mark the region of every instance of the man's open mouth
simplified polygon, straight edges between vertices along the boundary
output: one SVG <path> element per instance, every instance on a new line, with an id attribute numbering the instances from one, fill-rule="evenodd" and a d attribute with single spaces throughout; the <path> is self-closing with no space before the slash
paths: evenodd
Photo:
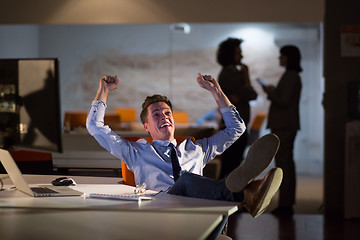
<path id="1" fill-rule="evenodd" d="M 165 123 L 161 125 L 160 128 L 169 127 L 172 125 L 168 123 Z"/>

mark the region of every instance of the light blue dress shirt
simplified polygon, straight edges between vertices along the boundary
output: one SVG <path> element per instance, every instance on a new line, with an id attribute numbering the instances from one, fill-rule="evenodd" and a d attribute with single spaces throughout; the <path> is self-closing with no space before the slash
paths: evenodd
<path id="1" fill-rule="evenodd" d="M 110 127 L 104 124 L 104 119 L 106 104 L 102 101 L 93 101 L 89 111 L 86 124 L 88 131 L 99 143 L 103 147 L 108 151 L 126 163 L 128 167 L 134 174 L 136 184 L 146 183 L 148 189 L 167 191 L 174 183 L 170 152 L 169 141 L 155 140 L 152 145 L 144 139 L 140 139 L 136 142 L 127 141 L 109 128 Z M 172 141 L 176 149 L 181 171 L 187 171 L 196 174 L 202 175 L 204 166 L 210 161 L 223 152 L 242 135 L 246 128 L 244 123 L 233 105 L 220 109 L 225 123 L 226 128 L 209 137 L 193 141 L 190 138 L 183 141 L 181 144 L 177 145 L 176 139 Z"/>

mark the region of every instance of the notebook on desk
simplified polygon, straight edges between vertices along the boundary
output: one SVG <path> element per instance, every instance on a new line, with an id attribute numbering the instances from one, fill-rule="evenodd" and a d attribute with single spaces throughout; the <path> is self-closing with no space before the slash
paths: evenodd
<path id="1" fill-rule="evenodd" d="M 9 176 L 11 180 L 14 184 L 17 189 L 31 196 L 36 197 L 51 197 L 74 196 L 79 196 L 83 194 L 83 193 L 75 190 L 69 187 L 63 186 L 54 186 L 50 185 L 42 186 L 30 187 L 24 178 L 20 170 L 16 164 L 14 160 L 8 151 L 0 149 L 0 161 L 4 167 Z"/>

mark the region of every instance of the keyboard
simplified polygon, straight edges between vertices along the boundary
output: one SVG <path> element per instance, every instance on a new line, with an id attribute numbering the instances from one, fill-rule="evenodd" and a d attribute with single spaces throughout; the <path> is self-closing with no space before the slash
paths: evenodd
<path id="1" fill-rule="evenodd" d="M 40 194 L 53 193 L 58 193 L 58 192 L 48 188 L 44 187 L 32 187 L 31 190 L 36 193 Z"/>
<path id="2" fill-rule="evenodd" d="M 147 200 L 152 200 L 153 198 L 151 196 L 147 195 L 126 194 L 107 194 L 91 193 L 90 195 L 90 199 L 91 198 L 108 199 L 117 200 L 138 201 Z"/>

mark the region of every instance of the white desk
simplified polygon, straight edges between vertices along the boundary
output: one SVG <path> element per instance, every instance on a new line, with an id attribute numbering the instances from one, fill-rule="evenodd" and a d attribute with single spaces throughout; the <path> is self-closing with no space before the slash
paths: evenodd
<path id="1" fill-rule="evenodd" d="M 33 198 L 15 189 L 11 189 L 0 192 L 0 207 L 7 208 L 38 208 L 61 209 L 74 209 L 78 208 L 95 209 L 106 209 L 126 211 L 159 211 L 176 212 L 180 211 L 187 212 L 195 212 L 216 213 L 224 215 L 229 215 L 237 211 L 240 203 L 224 201 L 206 200 L 172 195 L 164 193 L 160 193 L 150 201 L 143 201 L 140 203 L 132 201 L 107 200 L 88 198 L 90 193 L 129 193 L 133 192 L 133 187 L 117 183 L 122 179 L 116 178 L 88 177 L 75 176 L 71 177 L 79 184 L 72 188 L 84 192 L 84 196 L 78 197 L 47 197 Z M 60 176 L 42 175 L 24 175 L 25 179 L 30 185 L 35 184 L 49 184 L 51 181 Z M 4 181 L 7 187 L 13 186 L 9 178 Z M 0 177 L 6 176 L 0 174 Z"/>
<path id="2" fill-rule="evenodd" d="M 215 214 L 170 213 L 164 212 L 121 212 L 99 211 L 59 211 L 49 210 L 41 211 L 0 209 L 0 239 L 57 239 L 61 240 L 68 239 L 165 239 L 205 239 L 222 219 L 221 215 Z"/>
<path id="3" fill-rule="evenodd" d="M 80 177 L 74 176 L 73 179 L 79 184 L 75 187 L 84 192 L 86 197 L 60 197 L 34 198 L 13 189 L 9 189 L 0 192 L 0 221 L 6 225 L 0 224 L 1 234 L 8 234 L 15 239 L 22 236 L 33 225 L 34 229 L 46 229 L 50 232 L 61 232 L 61 238 L 68 237 L 76 238 L 103 239 L 121 238 L 128 239 L 159 239 L 159 237 L 166 239 L 203 239 L 217 226 L 224 216 L 230 215 L 238 210 L 238 203 L 222 201 L 216 201 L 176 196 L 164 193 L 157 194 L 153 200 L 140 202 L 96 199 L 86 198 L 88 193 L 102 189 L 103 193 L 118 191 L 132 191 L 134 187 L 118 184 L 119 178 Z M 29 184 L 42 184 L 49 183 L 58 176 L 48 176 L 24 175 Z M 4 180 L 6 187 L 11 187 L 11 180 Z M 35 237 L 40 237 L 36 230 Z M 45 223 L 41 228 L 39 223 Z M 70 229 L 63 231 L 58 229 Z"/>

